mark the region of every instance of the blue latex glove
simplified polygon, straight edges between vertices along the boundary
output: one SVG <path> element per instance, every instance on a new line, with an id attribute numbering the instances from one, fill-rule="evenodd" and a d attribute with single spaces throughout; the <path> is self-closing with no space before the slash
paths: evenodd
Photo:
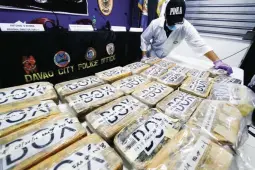
<path id="1" fill-rule="evenodd" d="M 232 68 L 228 65 L 224 63 L 220 60 L 218 60 L 214 62 L 214 68 L 217 69 L 222 69 L 226 71 L 227 71 L 228 75 L 232 74 L 233 72 Z"/>

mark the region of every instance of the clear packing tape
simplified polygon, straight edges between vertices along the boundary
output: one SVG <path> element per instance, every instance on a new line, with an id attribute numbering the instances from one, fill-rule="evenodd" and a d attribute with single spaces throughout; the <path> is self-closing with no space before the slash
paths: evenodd
<path id="1" fill-rule="evenodd" d="M 8 170 L 13 169 L 18 170 L 27 169 L 53 154 L 62 149 L 86 135 L 86 131 L 84 129 L 81 125 L 76 117 L 71 117 L 67 114 L 63 113 L 58 115 L 49 117 L 49 118 L 37 123 L 36 125 L 32 125 L 27 127 L 20 131 L 18 131 L 1 139 L 0 144 L 0 169 L 4 170 Z"/>
<path id="2" fill-rule="evenodd" d="M 105 84 L 105 82 L 99 78 L 95 76 L 87 76 L 89 77 L 79 78 L 81 79 L 76 79 L 69 81 L 59 83 L 55 85 L 55 88 L 58 94 L 62 100 L 67 96 L 81 91 L 84 90 L 95 87 L 100 85 Z"/>
<path id="3" fill-rule="evenodd" d="M 48 82 L 39 82 L 35 83 L 32 83 L 18 86 L 1 89 L 0 90 L 0 113 L 23 108 L 38 104 L 42 101 L 47 100 L 52 100 L 57 101 L 57 95 L 54 88 L 52 84 Z"/>
<path id="4" fill-rule="evenodd" d="M 123 164 L 121 159 L 114 150 L 114 149 L 109 146 L 103 139 L 96 134 L 92 134 L 80 140 L 61 151 L 49 158 L 34 166 L 31 170 L 50 170 L 55 169 L 68 170 L 72 169 L 83 170 L 96 170 L 100 169 L 113 170 L 121 170 Z"/>
<path id="5" fill-rule="evenodd" d="M 148 165 L 153 161 L 157 162 L 157 161 L 161 160 L 161 151 L 164 151 L 168 149 L 168 147 L 166 147 L 171 140 L 178 132 L 181 127 L 180 121 L 171 118 L 167 116 L 161 112 L 157 109 L 151 109 L 124 128 L 116 135 L 114 139 L 114 143 L 116 148 L 119 152 L 132 166 L 135 170 L 142 169 L 140 170 L 148 169 Z"/>
<path id="6" fill-rule="evenodd" d="M 219 170 L 229 170 L 233 160 L 233 155 L 225 149 L 204 136 L 200 135 L 200 132 L 187 127 L 182 130 L 166 144 L 165 150 L 160 150 L 156 157 L 150 162 L 147 168 L 149 170 L 214 170 L 212 169 Z"/>
<path id="7" fill-rule="evenodd" d="M 243 85 L 236 84 L 216 83 L 218 84 L 214 84 L 209 97 L 208 98 L 212 100 L 216 100 L 227 101 L 235 105 L 239 109 L 243 116 L 247 116 L 249 114 L 254 110 L 255 106 L 255 95 L 252 90 L 251 90 L 247 87 Z"/>
<path id="8" fill-rule="evenodd" d="M 102 137 L 107 141 L 110 141 L 120 130 L 126 126 L 131 122 L 135 120 L 146 112 L 149 108 L 149 107 L 138 100 L 131 96 L 124 96 L 111 102 L 93 111 L 86 116 L 87 123 L 90 128 L 95 131 Z"/>
<path id="9" fill-rule="evenodd" d="M 215 141 L 220 143 L 224 145 L 228 145 L 234 148 L 238 148 L 240 146 L 244 129 L 246 125 L 245 119 L 237 108 L 233 105 L 227 102 L 221 101 L 203 100 L 191 117 L 189 121 L 187 122 L 187 126 L 197 128 L 201 133 Z"/>

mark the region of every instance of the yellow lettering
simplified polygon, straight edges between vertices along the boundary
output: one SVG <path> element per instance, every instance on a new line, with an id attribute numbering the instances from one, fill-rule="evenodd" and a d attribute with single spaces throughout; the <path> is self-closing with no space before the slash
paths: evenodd
<path id="1" fill-rule="evenodd" d="M 54 77 L 54 72 L 53 71 L 49 71 L 48 73 L 49 77 Z"/>
<path id="2" fill-rule="evenodd" d="M 71 72 L 74 72 L 74 66 L 70 66 L 71 70 Z"/>
<path id="3" fill-rule="evenodd" d="M 30 82 L 34 80 L 33 79 L 31 75 L 23 75 L 25 76 L 25 80 L 26 82 Z"/>
<path id="4" fill-rule="evenodd" d="M 64 74 L 64 70 L 62 69 L 58 69 L 58 73 L 59 75 L 63 75 Z"/>
<path id="5" fill-rule="evenodd" d="M 33 74 L 33 81 L 36 81 L 40 80 L 37 76 L 37 74 Z"/>
<path id="6" fill-rule="evenodd" d="M 78 64 L 78 70 L 85 69 L 84 67 L 84 63 L 80 64 Z"/>
<path id="7" fill-rule="evenodd" d="M 45 72 L 43 72 L 43 79 L 45 79 L 49 78 L 47 73 Z"/>

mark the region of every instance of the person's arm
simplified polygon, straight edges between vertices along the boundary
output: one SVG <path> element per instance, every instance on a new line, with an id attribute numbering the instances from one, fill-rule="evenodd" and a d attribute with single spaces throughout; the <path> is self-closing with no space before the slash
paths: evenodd
<path id="1" fill-rule="evenodd" d="M 141 48 L 140 46 L 142 53 L 142 57 L 147 57 L 146 55 L 148 47 L 149 47 L 151 43 L 150 42 L 150 41 L 153 37 L 153 20 L 150 24 L 141 35 Z"/>
<path id="2" fill-rule="evenodd" d="M 227 74 L 232 74 L 233 72 L 232 68 L 228 65 L 222 62 L 212 48 L 207 45 L 203 40 L 197 31 L 194 27 L 194 26 L 187 22 L 187 26 L 185 29 L 185 35 L 186 33 L 185 39 L 187 43 L 198 55 L 202 56 L 202 55 L 207 57 L 209 59 L 214 63 L 214 68 L 217 69 L 222 69 L 227 71 L 229 73 Z"/>
<path id="3" fill-rule="evenodd" d="M 210 51 L 206 53 L 205 52 L 205 56 L 213 62 L 218 61 L 216 60 L 221 60 L 219 58 L 213 50 Z"/>

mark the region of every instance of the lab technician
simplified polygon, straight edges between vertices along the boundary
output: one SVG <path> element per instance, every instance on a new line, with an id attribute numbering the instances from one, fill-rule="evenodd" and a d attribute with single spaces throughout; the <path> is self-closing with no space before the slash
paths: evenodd
<path id="1" fill-rule="evenodd" d="M 166 6 L 165 11 L 165 16 L 157 19 L 153 20 L 141 36 L 141 48 L 143 57 L 142 60 L 152 56 L 156 56 L 160 58 L 164 58 L 181 43 L 184 39 L 187 43 L 193 50 L 195 52 L 200 56 L 204 55 L 208 58 L 213 62 L 216 69 L 222 69 L 226 70 L 229 74 L 233 73 L 232 68 L 228 65 L 222 62 L 212 49 L 212 48 L 207 45 L 200 36 L 199 34 L 192 24 L 187 21 L 184 17 L 185 16 L 186 8 L 185 0 L 170 0 Z"/>

